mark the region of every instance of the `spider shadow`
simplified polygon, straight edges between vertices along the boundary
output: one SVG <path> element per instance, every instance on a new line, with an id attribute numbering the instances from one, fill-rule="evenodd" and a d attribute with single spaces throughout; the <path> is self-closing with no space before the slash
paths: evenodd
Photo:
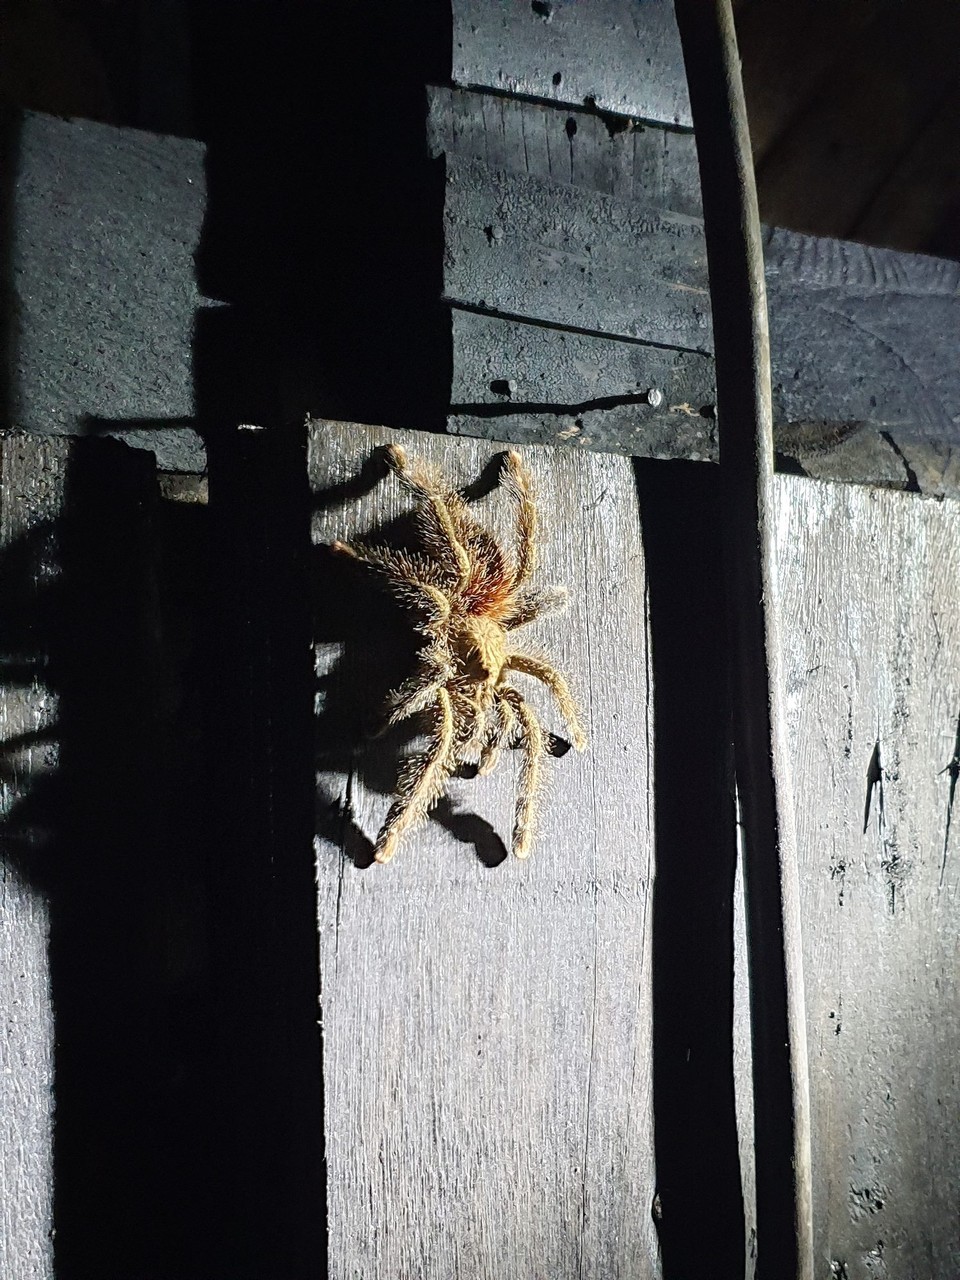
<path id="1" fill-rule="evenodd" d="M 325 546 L 315 547 L 315 640 L 318 647 L 316 769 L 319 776 L 316 797 L 317 831 L 361 869 L 374 862 L 374 843 L 360 826 L 354 806 L 354 788 L 359 782 L 366 791 L 385 797 L 393 795 L 399 768 L 429 727 L 424 719 L 416 717 L 383 731 L 384 711 L 390 693 L 412 674 L 425 640 L 413 627 L 409 613 L 387 593 L 374 572 Z M 459 843 L 471 845 L 485 867 L 496 867 L 508 857 L 506 844 L 490 823 L 477 814 L 460 811 L 449 796 L 441 798 L 429 815 Z M 355 479 L 314 495 L 314 510 L 327 510 L 348 503 L 370 491 L 387 471 L 378 450 Z M 364 540 L 402 550 L 419 546 L 412 513 L 378 525 L 364 534 Z M 472 499 L 496 488 L 501 462 L 495 457 L 466 493 Z M 338 796 L 327 779 L 340 774 L 345 780 Z M 475 770 L 466 765 L 457 776 L 470 777 Z"/>

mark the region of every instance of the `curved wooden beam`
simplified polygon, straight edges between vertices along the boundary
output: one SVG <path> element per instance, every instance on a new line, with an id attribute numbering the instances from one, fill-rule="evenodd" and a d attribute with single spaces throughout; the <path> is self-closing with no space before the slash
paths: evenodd
<path id="1" fill-rule="evenodd" d="M 741 806 L 746 886 L 754 1081 L 757 1202 L 757 1278 L 813 1280 L 813 1264 L 809 1106 L 796 841 L 786 728 L 783 710 L 773 519 L 774 464 L 769 343 L 761 236 L 750 143 L 730 0 L 676 0 L 698 147 L 714 325 L 728 627 L 732 651 L 736 773 Z"/>

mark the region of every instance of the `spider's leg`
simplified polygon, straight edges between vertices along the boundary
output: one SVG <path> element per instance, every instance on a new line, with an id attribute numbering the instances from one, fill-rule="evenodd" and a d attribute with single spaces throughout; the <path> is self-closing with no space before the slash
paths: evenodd
<path id="1" fill-rule="evenodd" d="M 477 771 L 481 775 L 490 773 L 496 765 L 501 750 L 515 735 L 518 727 L 516 715 L 508 700 L 504 696 L 502 690 L 498 690 L 491 713 L 491 720 L 481 753 Z"/>
<path id="2" fill-rule="evenodd" d="M 517 795 L 513 841 L 513 852 L 517 858 L 524 859 L 529 855 L 533 842 L 537 792 L 539 788 L 545 745 L 544 734 L 539 722 L 518 691 L 506 685 L 502 690 L 502 695 L 515 713 L 520 725 L 522 736 L 521 744 L 523 755 Z"/>
<path id="3" fill-rule="evenodd" d="M 457 531 L 450 505 L 459 503 L 458 497 L 445 491 L 439 479 L 427 471 L 411 468 L 404 449 L 392 444 L 386 451 L 388 464 L 403 484 L 417 495 L 425 514 L 429 514 L 429 535 L 453 556 L 459 574 L 458 587 L 462 589 L 469 580 L 471 569 L 470 557 Z"/>
<path id="4" fill-rule="evenodd" d="M 352 545 L 338 541 L 331 544 L 331 550 L 338 555 L 347 556 L 381 574 L 390 592 L 404 604 L 425 614 L 419 629 L 431 635 L 446 622 L 450 613 L 450 603 L 447 595 L 432 579 L 432 566 L 426 559 L 389 547 L 371 544 Z"/>
<path id="5" fill-rule="evenodd" d="M 437 691 L 438 721 L 429 750 L 410 758 L 402 768 L 397 786 L 397 794 L 376 841 L 375 860 L 384 864 L 392 858 L 405 831 L 423 819 L 430 808 L 442 795 L 446 781 L 454 767 L 454 720 L 450 695 L 444 687 Z"/>
<path id="6" fill-rule="evenodd" d="M 536 557 L 537 511 L 532 497 L 530 476 L 519 455 L 515 450 L 509 450 L 506 455 L 501 477 L 502 483 L 518 503 L 516 564 L 513 579 L 513 586 L 518 587 L 528 580 L 535 567 Z"/>
<path id="7" fill-rule="evenodd" d="M 446 686 L 452 674 L 452 660 L 448 647 L 436 642 L 423 650 L 418 658 L 419 670 L 389 695 L 388 704 L 390 709 L 385 728 L 399 723 L 436 703 L 440 689 Z"/>
<path id="8" fill-rule="evenodd" d="M 574 745 L 578 751 L 584 750 L 586 743 L 586 736 L 580 724 L 577 709 L 566 681 L 562 675 L 545 660 L 518 653 L 513 653 L 508 656 L 505 666 L 509 669 L 525 673 L 539 680 L 548 687 L 553 694 L 563 718 L 569 729 Z"/>
<path id="9" fill-rule="evenodd" d="M 565 611 L 569 603 L 569 594 L 566 587 L 559 586 L 540 590 L 528 588 L 518 593 L 513 610 L 503 621 L 504 630 L 512 630 L 526 625 L 540 618 L 557 614 Z"/>

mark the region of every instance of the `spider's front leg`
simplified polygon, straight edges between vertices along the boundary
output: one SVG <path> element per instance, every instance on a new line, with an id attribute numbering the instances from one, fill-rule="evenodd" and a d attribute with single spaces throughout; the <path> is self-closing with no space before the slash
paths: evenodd
<path id="1" fill-rule="evenodd" d="M 388 704 L 390 709 L 384 729 L 397 724 L 425 710 L 436 702 L 441 689 L 446 687 L 453 674 L 452 658 L 446 645 L 436 642 L 422 651 L 418 658 L 418 671 L 389 695 Z"/>
<path id="2" fill-rule="evenodd" d="M 529 473 L 525 467 L 519 454 L 514 450 L 509 450 L 505 456 L 501 482 L 518 504 L 516 565 L 513 578 L 513 587 L 518 587 L 529 579 L 534 570 L 536 562 L 536 540 L 538 520 Z"/>
<path id="3" fill-rule="evenodd" d="M 383 864 L 392 858 L 405 831 L 423 819 L 431 807 L 442 795 L 446 782 L 455 767 L 455 732 L 451 696 L 445 687 L 437 690 L 436 703 L 438 719 L 431 744 L 428 750 L 412 757 L 402 768 L 397 786 L 397 794 L 377 839 L 375 849 L 375 860 Z"/>
<path id="4" fill-rule="evenodd" d="M 426 541 L 435 543 L 439 559 L 444 560 L 448 552 L 457 567 L 459 588 L 463 588 L 469 580 L 471 571 L 470 557 L 457 531 L 454 513 L 460 501 L 457 495 L 446 492 L 440 480 L 428 471 L 415 469 L 410 466 L 406 453 L 400 446 L 390 444 L 385 451 L 388 464 L 403 484 L 417 495 L 426 523 Z"/>

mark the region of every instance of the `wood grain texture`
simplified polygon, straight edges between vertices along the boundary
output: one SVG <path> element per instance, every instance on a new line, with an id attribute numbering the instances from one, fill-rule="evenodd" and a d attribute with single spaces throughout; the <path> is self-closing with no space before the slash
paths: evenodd
<path id="1" fill-rule="evenodd" d="M 691 121 L 683 59 L 671 0 L 649 0 L 641 6 L 625 0 L 597 0 L 588 6 L 572 0 L 510 0 L 493 6 L 482 0 L 456 0 L 453 6 L 453 81 L 459 85 L 480 86 L 529 97 L 579 105 L 588 102 L 605 111 L 689 127 Z"/>
<path id="2" fill-rule="evenodd" d="M 25 1280 L 50 1280 L 53 1276 L 53 1070 L 54 1034 L 48 957 L 49 913 L 47 898 L 22 869 L 33 857 L 41 856 L 48 833 L 31 824 L 20 812 L 32 790 L 57 764 L 57 743 L 51 733 L 56 717 L 56 697 L 45 679 L 43 655 L 28 650 L 23 627 L 30 627 L 21 595 L 16 619 L 10 615 L 12 563 L 33 563 L 33 592 L 52 581 L 57 569 L 49 524 L 60 514 L 71 441 L 8 435 L 0 438 L 0 559 L 4 599 L 4 653 L 0 668 L 0 820 L 3 832 L 0 847 L 0 1007 L 4 1012 L 3 1034 L 0 1038 L 0 1274 Z"/>
<path id="3" fill-rule="evenodd" d="M 406 841 L 391 866 L 362 868 L 386 807 L 396 763 L 358 741 L 357 727 L 336 731 L 334 705 L 362 703 L 384 674 L 371 626 L 343 594 L 322 590 L 318 618 L 319 725 L 318 870 L 331 1277 L 378 1277 L 652 1277 L 659 1274 L 651 1208 L 654 1195 L 650 1039 L 651 762 L 643 562 L 630 464 L 616 457 L 531 449 L 523 452 L 537 484 L 542 523 L 540 580 L 566 582 L 572 601 L 569 615 L 540 622 L 527 644 L 544 649 L 570 677 L 584 711 L 590 742 L 587 754 L 555 760 L 546 785 L 538 841 L 528 862 L 504 858 L 512 820 L 515 768 L 508 759 L 489 778 L 452 783 L 449 804 Z M 311 429 L 310 469 L 316 507 L 314 541 L 320 545 L 392 521 L 405 505 L 395 480 L 358 485 L 375 445 L 398 438 L 413 456 L 437 462 L 454 483 L 473 482 L 497 451 L 489 444 L 317 422 Z M 479 508 L 492 528 L 510 537 L 512 512 L 495 492 Z M 524 685 L 549 727 L 558 727 L 553 709 Z"/>
<path id="4" fill-rule="evenodd" d="M 563 443 L 648 457 L 716 458 L 714 363 L 708 356 L 640 343 L 629 343 L 514 321 L 455 308 L 452 313 L 454 367 L 448 430 L 453 433 L 530 443 Z"/>
<path id="5" fill-rule="evenodd" d="M 960 703 L 960 615 L 956 605 L 960 567 L 960 510 L 955 503 L 780 478 L 777 483 L 779 595 L 784 634 L 788 709 L 796 772 L 813 1141 L 817 1274 L 867 1280 L 880 1276 L 951 1280 L 960 1270 L 960 1244 L 956 1229 L 956 1189 L 960 1176 L 958 1044 L 960 1040 L 960 987 L 958 983 L 960 856 L 954 799 Z"/>
<path id="6" fill-rule="evenodd" d="M 702 223 L 695 218 L 554 183 L 549 184 L 448 155 L 447 164 L 444 295 L 449 300 L 516 317 L 534 317 L 553 324 L 702 351 L 711 350 L 710 307 Z"/>
<path id="7" fill-rule="evenodd" d="M 502 437 L 539 440 L 551 438 L 551 404 L 535 395 L 512 422 L 495 384 L 545 385 L 560 413 L 581 405 L 591 419 L 575 412 L 558 429 L 608 447 L 657 456 L 670 429 L 670 405 L 695 415 L 716 400 L 710 366 L 713 338 L 701 221 L 621 199 L 447 155 L 445 294 L 455 304 L 452 430 L 490 433 L 482 418 L 503 415 Z M 960 381 L 952 354 L 960 340 L 960 277 L 955 263 L 769 229 L 763 235 L 769 308 L 775 425 L 784 431 L 777 450 L 808 474 L 938 492 L 951 492 L 938 460 L 956 437 L 960 415 Z M 658 418 L 625 399 L 623 369 L 641 369 L 634 381 L 656 387 L 664 377 L 665 403 Z M 713 457 L 713 423 L 707 420 L 680 423 L 677 450 Z M 618 403 L 583 404 L 591 365 L 611 373 L 592 380 Z M 915 467 L 904 458 L 907 445 L 925 445 Z M 486 315 L 484 323 L 457 314 L 462 307 Z M 463 405 L 500 405 L 466 414 Z M 584 357 L 564 358 L 575 345 Z M 575 332 L 559 341 L 556 330 Z M 618 344 L 639 344 L 631 353 Z"/>
<path id="8" fill-rule="evenodd" d="M 694 135 L 626 118 L 614 122 L 588 109 L 439 86 L 429 86 L 428 143 L 432 153 L 448 153 L 545 180 L 570 184 L 621 198 L 634 199 L 678 212 L 699 215 L 701 206 Z"/>

